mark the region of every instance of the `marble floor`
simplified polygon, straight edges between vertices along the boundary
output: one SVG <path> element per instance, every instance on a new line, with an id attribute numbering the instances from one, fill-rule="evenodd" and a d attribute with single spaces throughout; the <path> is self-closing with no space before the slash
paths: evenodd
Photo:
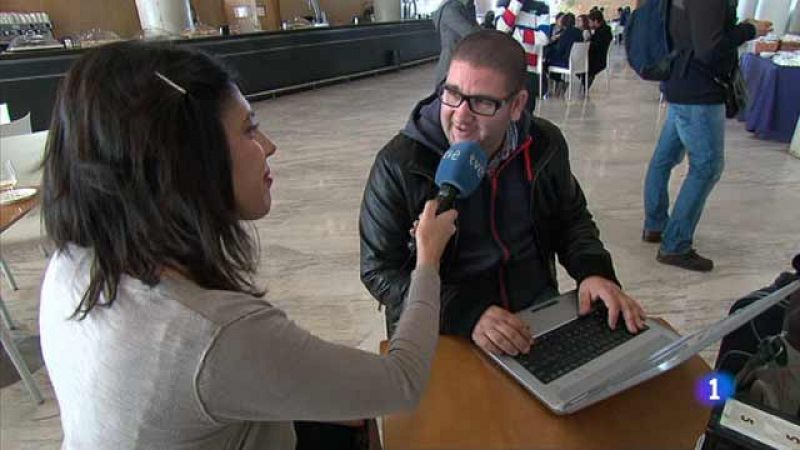
<path id="1" fill-rule="evenodd" d="M 695 238 L 698 250 L 716 261 L 713 273 L 697 274 L 655 263 L 656 247 L 639 240 L 642 217 L 641 188 L 646 167 L 666 108 L 659 106 L 656 86 L 637 79 L 617 54 L 609 91 L 601 74 L 586 101 L 553 99 L 541 103 L 536 113 L 560 125 L 570 145 L 573 171 L 583 186 L 607 247 L 613 254 L 618 273 L 628 292 L 643 303 L 650 315 L 663 317 L 682 333 L 693 332 L 722 317 L 734 299 L 771 281 L 780 270 L 787 269 L 791 256 L 800 251 L 800 161 L 787 153 L 788 145 L 755 139 L 740 122 L 728 121 L 726 131 L 726 167 L 722 179 L 712 193 Z M 253 224 L 259 234 L 262 248 L 260 278 L 269 290 L 268 299 L 288 312 L 298 323 L 326 339 L 374 351 L 383 335 L 382 315 L 359 280 L 357 212 L 368 171 L 377 151 L 402 127 L 415 101 L 429 93 L 434 67 L 433 63 L 268 100 L 253 105 L 263 126 L 280 148 L 272 161 L 275 179 L 272 214 Z M 58 407 L 45 370 L 40 368 L 34 375 L 46 398 L 44 405 L 34 405 L 19 381 L 0 390 L 0 449 L 58 449 L 61 435 Z M 11 293 L 3 279 L 0 291 L 13 317 L 20 323 L 23 335 L 36 333 L 39 287 L 46 262 L 40 248 L 39 216 L 34 213 L 2 235 L 2 254 L 12 268 L 21 289 Z M 676 169 L 672 185 L 673 197 L 686 170 L 685 164 Z M 572 289 L 573 283 L 561 273 L 562 289 Z M 711 347 L 702 355 L 711 362 L 717 349 Z M 8 360 L 0 357 L 0 363 L 7 373 Z"/>

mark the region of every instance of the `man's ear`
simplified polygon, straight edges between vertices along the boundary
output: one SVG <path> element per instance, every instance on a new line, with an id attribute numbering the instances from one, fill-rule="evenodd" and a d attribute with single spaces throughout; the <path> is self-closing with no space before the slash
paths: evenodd
<path id="1" fill-rule="evenodd" d="M 527 90 L 523 88 L 515 95 L 511 102 L 510 108 L 511 112 L 511 119 L 514 121 L 518 121 L 520 118 L 524 109 L 526 108 L 529 94 Z"/>

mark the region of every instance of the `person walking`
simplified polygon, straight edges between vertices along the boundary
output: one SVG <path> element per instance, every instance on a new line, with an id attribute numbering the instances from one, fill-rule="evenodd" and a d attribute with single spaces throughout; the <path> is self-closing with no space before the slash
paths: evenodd
<path id="1" fill-rule="evenodd" d="M 747 41 L 766 34 L 772 25 L 768 22 L 749 20 L 736 24 L 736 5 L 726 0 L 672 1 L 669 23 L 669 33 L 674 47 L 681 55 L 668 80 L 662 82 L 661 89 L 669 104 L 667 116 L 647 171 L 644 188 L 644 206 L 645 214 L 642 238 L 645 242 L 661 243 L 656 258 L 658 262 L 689 270 L 705 272 L 713 270 L 713 260 L 700 255 L 693 247 L 695 231 L 709 194 L 720 177 L 724 166 L 724 126 L 726 89 L 715 80 L 729 76 L 737 65 L 737 47 Z M 689 170 L 670 214 L 669 209 L 668 187 L 671 171 L 683 158 L 688 155 Z"/>

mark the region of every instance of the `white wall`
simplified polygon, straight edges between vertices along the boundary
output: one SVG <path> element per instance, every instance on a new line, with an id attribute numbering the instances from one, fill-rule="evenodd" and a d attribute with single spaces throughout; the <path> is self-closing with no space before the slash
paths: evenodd
<path id="1" fill-rule="evenodd" d="M 768 20 L 773 22 L 774 29 L 774 33 L 778 35 L 784 34 L 788 24 L 790 8 L 792 0 L 760 0 L 756 11 L 755 18 L 761 20 Z"/>

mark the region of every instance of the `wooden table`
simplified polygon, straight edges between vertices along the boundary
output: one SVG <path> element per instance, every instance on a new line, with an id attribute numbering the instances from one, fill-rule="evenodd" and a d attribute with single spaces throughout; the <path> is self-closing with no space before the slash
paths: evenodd
<path id="1" fill-rule="evenodd" d="M 6 205 L 0 205 L 0 233 L 4 232 L 38 205 L 40 201 L 40 193 L 37 187 L 37 193 L 33 196 L 27 199 Z"/>
<path id="2" fill-rule="evenodd" d="M 23 200 L 4 205 L 0 205 L 0 234 L 4 232 L 38 205 L 40 195 L 37 187 L 37 191 L 33 196 Z M 17 290 L 17 286 L 12 274 L 0 252 L 0 269 L 6 277 L 9 285 L 12 290 Z M 14 329 L 9 318 L 1 302 L 0 305 L 0 312 L 8 324 L 9 328 Z"/>
<path id="3" fill-rule="evenodd" d="M 709 366 L 697 356 L 669 372 L 571 415 L 558 417 L 502 371 L 472 343 L 465 339 L 451 336 L 441 336 L 434 360 L 431 379 L 420 404 L 413 412 L 383 417 L 384 450 L 439 449 L 582 449 L 692 449 L 710 417 L 710 410 L 694 400 L 694 385 L 697 379 L 710 370 Z M 386 350 L 386 341 L 380 348 Z"/>

